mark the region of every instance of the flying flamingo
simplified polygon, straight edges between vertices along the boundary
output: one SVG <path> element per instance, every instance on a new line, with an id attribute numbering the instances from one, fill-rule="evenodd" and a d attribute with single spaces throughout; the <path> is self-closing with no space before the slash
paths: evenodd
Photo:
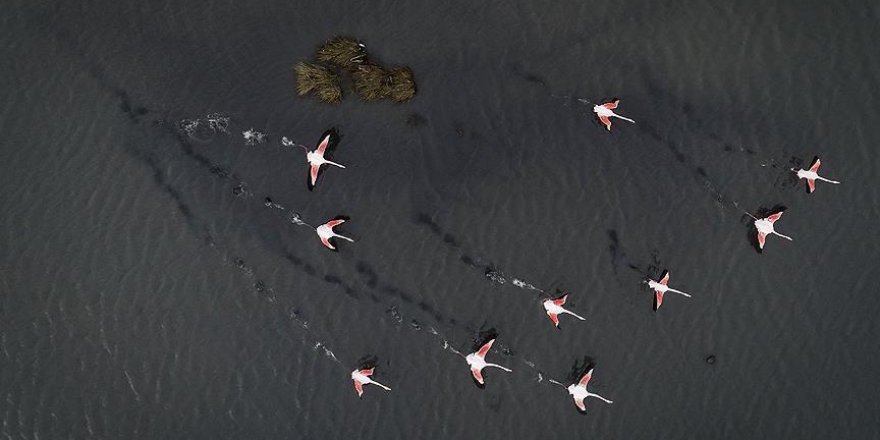
<path id="1" fill-rule="evenodd" d="M 597 115 L 598 118 L 605 127 L 606 127 L 609 132 L 612 124 L 610 118 L 614 117 L 634 123 L 636 122 L 634 120 L 621 116 L 612 111 L 618 107 L 619 99 L 599 105 L 594 105 L 593 110 Z"/>
<path id="2" fill-rule="evenodd" d="M 789 240 L 789 241 L 793 241 L 791 237 L 779 233 L 774 230 L 774 223 L 783 215 L 783 210 L 767 216 L 766 218 L 758 219 L 753 216 L 755 226 L 757 230 L 757 234 L 759 249 L 759 251 L 762 251 L 764 246 L 766 237 L 769 235 L 774 234 Z"/>
<path id="3" fill-rule="evenodd" d="M 586 319 L 562 307 L 570 294 L 566 294 L 558 299 L 548 299 L 543 302 L 543 306 L 545 309 L 547 314 L 556 327 L 559 328 L 559 323 L 558 314 L 569 314 L 583 321 Z"/>
<path id="4" fill-rule="evenodd" d="M 308 183 L 309 190 L 313 190 L 316 184 L 321 167 L 326 164 L 336 166 L 342 168 L 346 167 L 342 165 L 328 160 L 324 157 L 328 149 L 332 150 L 338 142 L 338 135 L 335 130 L 330 129 L 323 134 L 317 148 L 313 151 L 308 151 L 306 147 L 301 146 L 307 153 L 307 161 L 310 165 L 310 171 Z"/>
<path id="5" fill-rule="evenodd" d="M 567 390 L 574 400 L 575 404 L 581 412 L 586 412 L 586 409 L 584 399 L 588 397 L 594 397 L 610 404 L 614 402 L 597 394 L 591 393 L 587 390 L 587 386 L 592 377 L 593 369 L 591 368 L 587 373 L 583 375 L 577 384 L 572 384 L 567 387 Z M 566 386 L 552 379 L 549 381 L 564 387 Z"/>
<path id="6" fill-rule="evenodd" d="M 495 340 L 494 338 L 483 345 L 477 352 L 469 354 L 464 358 L 470 367 L 471 373 L 478 384 L 482 385 L 484 384 L 484 380 L 482 376 L 482 369 L 486 367 L 496 367 L 510 373 L 512 370 L 499 365 L 485 362 L 485 358 Z"/>
<path id="7" fill-rule="evenodd" d="M 370 368 L 368 369 L 354 370 L 351 374 L 355 389 L 358 394 L 358 397 L 361 397 L 363 393 L 363 385 L 369 384 L 373 384 L 378 386 L 390 392 L 390 388 L 373 380 L 369 376 L 373 375 L 374 368 Z"/>
<path id="8" fill-rule="evenodd" d="M 317 227 L 316 231 L 323 245 L 331 250 L 336 250 L 336 248 L 330 240 L 333 238 L 340 238 L 354 243 L 354 239 L 337 234 L 333 230 L 333 228 L 345 222 L 345 218 L 335 218 Z"/>
<path id="9" fill-rule="evenodd" d="M 670 275 L 668 270 L 665 270 L 659 281 L 648 280 L 647 282 L 650 288 L 655 291 L 655 302 L 654 309 L 655 311 L 659 309 L 662 303 L 664 294 L 667 292 L 673 292 L 678 293 L 687 297 L 691 297 L 691 295 L 687 293 L 668 287 L 668 283 Z"/>
<path id="10" fill-rule="evenodd" d="M 798 169 L 792 168 L 791 170 L 796 172 L 798 179 L 807 179 L 807 192 L 810 193 L 814 192 L 816 187 L 816 180 L 820 180 L 828 183 L 837 184 L 841 182 L 832 180 L 822 177 L 817 174 L 819 168 L 821 164 L 819 157 L 815 157 L 809 170 Z"/>

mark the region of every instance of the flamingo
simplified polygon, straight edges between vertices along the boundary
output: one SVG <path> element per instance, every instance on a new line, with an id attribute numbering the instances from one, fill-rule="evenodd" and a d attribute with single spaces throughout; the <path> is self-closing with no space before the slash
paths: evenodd
<path id="1" fill-rule="evenodd" d="M 668 283 L 670 276 L 669 271 L 665 270 L 659 281 L 648 280 L 647 282 L 650 288 L 655 291 L 655 304 L 654 309 L 655 311 L 659 309 L 662 303 L 664 294 L 667 292 L 675 292 L 687 297 L 691 297 L 691 295 L 687 293 L 668 287 Z"/>
<path id="2" fill-rule="evenodd" d="M 345 222 L 346 219 L 342 218 L 335 218 L 317 227 L 316 231 L 323 245 L 331 250 L 336 250 L 336 248 L 330 240 L 333 238 L 338 238 L 346 240 L 350 242 L 354 242 L 354 239 L 337 234 L 333 230 L 333 228 Z"/>
<path id="3" fill-rule="evenodd" d="M 307 161 L 310 165 L 310 171 L 308 183 L 308 187 L 310 191 L 314 189 L 322 166 L 328 164 L 345 169 L 345 166 L 331 161 L 324 158 L 325 154 L 328 149 L 332 150 L 338 142 L 338 135 L 335 130 L 330 129 L 323 134 L 317 148 L 313 151 L 308 151 L 305 146 L 301 147 L 306 150 L 306 157 Z"/>
<path id="4" fill-rule="evenodd" d="M 774 234 L 789 240 L 790 242 L 794 240 L 790 237 L 779 233 L 774 230 L 774 223 L 783 215 L 783 210 L 767 216 L 766 218 L 758 219 L 754 217 L 754 224 L 757 230 L 757 234 L 759 250 L 763 250 L 763 249 L 767 235 Z"/>
<path id="5" fill-rule="evenodd" d="M 572 397 L 577 408 L 582 412 L 586 412 L 586 409 L 584 401 L 586 397 L 595 397 L 609 404 L 614 402 L 594 393 L 590 393 L 587 389 L 588 384 L 592 377 L 593 369 L 592 367 L 587 373 L 582 376 L 578 383 L 569 385 L 566 389 Z M 552 379 L 549 382 L 565 387 L 566 386 Z"/>
<path id="6" fill-rule="evenodd" d="M 476 352 L 470 354 L 465 357 L 466 362 L 470 367 L 471 373 L 478 384 L 482 385 L 484 384 L 484 380 L 482 376 L 482 370 L 486 367 L 493 367 L 501 369 L 507 372 L 512 372 L 512 370 L 499 365 L 485 362 L 485 357 L 491 348 L 495 340 L 496 339 L 491 339 L 486 343 Z"/>
<path id="7" fill-rule="evenodd" d="M 792 168 L 791 170 L 796 172 L 798 179 L 806 179 L 807 183 L 807 192 L 810 193 L 814 192 L 816 187 L 816 180 L 820 180 L 828 183 L 837 184 L 841 182 L 828 179 L 818 175 L 817 173 L 821 163 L 821 162 L 818 156 L 814 158 L 809 170 L 798 169 Z"/>
<path id="8" fill-rule="evenodd" d="M 612 124 L 610 118 L 614 117 L 634 123 L 636 122 L 634 120 L 621 116 L 612 111 L 618 107 L 619 99 L 599 105 L 594 105 L 593 111 L 604 126 L 605 126 L 609 132 Z"/>
<path id="9" fill-rule="evenodd" d="M 569 314 L 583 321 L 586 319 L 562 307 L 570 294 L 566 294 L 558 299 L 548 299 L 543 302 L 543 306 L 545 309 L 547 314 L 556 327 L 559 328 L 559 323 L 558 314 Z"/>
<path id="10" fill-rule="evenodd" d="M 351 378 L 353 381 L 354 387 L 357 393 L 359 398 L 363 395 L 363 385 L 372 384 L 376 385 L 390 392 L 390 388 L 373 380 L 369 376 L 373 375 L 374 368 L 370 368 L 366 369 L 354 370 L 351 374 Z"/>

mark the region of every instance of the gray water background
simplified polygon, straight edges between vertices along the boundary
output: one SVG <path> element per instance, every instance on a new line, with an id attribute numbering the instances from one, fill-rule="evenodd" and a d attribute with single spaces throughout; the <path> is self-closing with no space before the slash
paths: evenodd
<path id="1" fill-rule="evenodd" d="M 0 20 L 0 140 L 2 235 L 0 254 L 0 431 L 6 439 L 337 438 L 654 438 L 857 439 L 880 437 L 877 324 L 878 190 L 880 5 L 867 1 L 813 2 L 489 1 L 274 2 L 197 0 L 184 2 L 7 2 Z M 411 65 L 419 85 L 418 96 L 407 104 L 363 103 L 350 94 L 340 106 L 295 97 L 292 65 L 311 57 L 317 44 L 335 34 L 355 34 L 381 63 Z M 279 146 L 281 135 L 310 146 L 331 125 L 343 135 L 335 158 L 349 168 L 328 170 L 314 193 L 307 192 L 302 151 Z M 442 344 L 468 352 L 482 329 L 500 334 L 490 359 L 515 369 L 510 375 L 488 369 L 486 389 L 475 388 L 463 361 Z M 590 389 L 614 400 L 612 406 L 590 399 L 587 416 L 578 414 L 566 393 L 546 379 L 567 380 L 574 364 L 587 356 L 597 365 Z M 776 227 L 795 241 L 770 238 L 763 256 L 753 250 L 744 213 L 779 204 L 789 208 Z M 358 240 L 334 254 L 321 247 L 314 233 L 287 221 L 292 210 L 314 225 L 340 213 L 352 217 L 343 230 Z M 561 331 L 550 326 L 535 292 L 511 285 L 514 277 L 544 289 L 572 291 L 569 305 L 588 321 L 563 318 Z M 809 195 L 784 170 L 819 154 L 824 175 L 844 182 Z M 555 94 L 596 100 L 621 96 L 620 112 L 638 123 L 616 122 L 610 135 L 593 120 L 588 107 Z M 670 269 L 671 285 L 694 294 L 692 300 L 669 295 L 657 314 L 640 279 Z M 375 377 L 394 391 L 368 387 L 363 400 L 357 399 L 347 375 L 368 354 L 379 360 Z M 230 117 L 229 134 L 201 130 L 195 139 L 180 133 L 180 123 L 218 112 Z M 239 133 L 252 127 L 269 135 L 265 144 L 246 146 Z M 288 210 L 264 207 L 266 195 Z"/>

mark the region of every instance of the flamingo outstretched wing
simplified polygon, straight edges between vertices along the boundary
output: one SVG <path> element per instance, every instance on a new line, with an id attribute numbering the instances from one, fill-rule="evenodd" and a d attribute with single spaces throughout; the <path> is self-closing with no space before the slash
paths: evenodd
<path id="1" fill-rule="evenodd" d="M 333 137 L 333 129 L 327 131 L 323 134 L 320 142 L 318 146 L 315 151 L 318 155 L 324 156 L 325 152 L 331 141 L 331 137 Z"/>
<path id="2" fill-rule="evenodd" d="M 491 339 L 493 340 L 490 340 L 479 349 L 476 355 L 482 359 L 484 359 L 488 352 L 491 348 L 493 344 L 495 339 Z"/>
<path id="3" fill-rule="evenodd" d="M 620 100 L 618 99 L 614 99 L 616 100 L 603 104 L 602 105 L 602 106 L 610 110 L 616 109 L 618 105 Z"/>
<path id="4" fill-rule="evenodd" d="M 668 285 L 669 277 L 670 279 L 670 274 L 668 270 L 665 270 L 663 274 L 660 281 L 659 280 L 659 284 L 666 285 Z"/>
<path id="5" fill-rule="evenodd" d="M 336 250 L 335 246 L 329 241 L 329 238 L 325 237 L 320 237 L 320 239 L 323 245 L 328 248 L 332 250 Z"/>
<path id="6" fill-rule="evenodd" d="M 664 293 L 658 290 L 655 290 L 655 300 L 654 309 L 655 311 L 659 309 L 662 303 L 663 299 Z"/>
<path id="7" fill-rule="evenodd" d="M 779 211 L 767 217 L 767 219 L 771 224 L 774 223 L 782 217 L 783 211 Z"/>
<path id="8" fill-rule="evenodd" d="M 329 221 L 325 223 L 326 226 L 332 229 L 334 227 L 345 222 L 345 219 L 335 219 Z"/>
<path id="9" fill-rule="evenodd" d="M 484 384 L 484 380 L 480 369 L 472 368 L 471 369 L 471 373 L 474 378 L 480 385 Z"/>
<path id="10" fill-rule="evenodd" d="M 760 231 L 758 231 L 757 240 L 758 238 L 758 246 L 760 250 L 762 250 L 764 246 L 766 238 L 766 234 Z"/>
<path id="11" fill-rule="evenodd" d="M 584 374 L 581 378 L 578 384 L 580 386 L 587 387 L 587 386 L 590 381 L 592 377 L 593 370 L 592 368 Z"/>

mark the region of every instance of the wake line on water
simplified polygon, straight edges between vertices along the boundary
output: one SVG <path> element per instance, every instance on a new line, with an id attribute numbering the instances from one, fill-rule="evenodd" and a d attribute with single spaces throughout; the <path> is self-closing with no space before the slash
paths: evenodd
<path id="1" fill-rule="evenodd" d="M 217 134 L 229 134 L 232 119 L 221 113 L 210 113 L 204 117 L 182 120 L 179 126 L 184 135 L 173 133 L 177 139 L 179 149 L 190 159 L 216 177 L 224 181 L 234 181 L 233 195 L 247 197 L 252 194 L 246 187 L 245 182 L 226 168 L 216 164 L 206 157 L 192 148 L 187 139 L 205 142 L 212 140 Z M 174 200 L 176 208 L 183 216 L 186 223 L 197 236 L 204 237 L 219 247 L 209 231 L 186 203 L 182 193 L 165 178 L 165 171 L 159 164 L 159 159 L 153 152 L 135 149 L 129 152 L 136 158 L 146 163 L 152 170 L 155 182 L 163 192 Z M 61 43 L 69 48 L 83 60 L 91 77 L 99 84 L 120 100 L 120 108 L 132 124 L 138 125 L 149 111 L 145 106 L 135 106 L 126 92 L 112 83 L 102 67 L 90 61 L 87 55 L 66 43 L 73 39 L 57 38 Z M 246 142 L 266 139 L 264 134 L 252 129 L 242 132 Z M 338 362 L 337 358 L 322 341 L 318 340 L 313 349 L 323 349 L 326 356 Z M 258 280 L 255 284 L 255 289 L 258 293 L 269 292 L 270 298 L 274 298 L 274 292 Z M 403 293 L 394 287 L 384 286 L 384 290 L 402 297 Z M 290 261 L 296 264 L 298 260 L 285 250 L 281 252 Z M 307 321 L 297 321 L 300 329 L 309 330 Z M 164 120 L 154 120 L 152 125 L 162 127 Z M 229 261 L 234 253 L 223 253 L 225 261 Z M 253 269 L 241 269 L 245 275 L 253 274 Z M 309 265 L 301 263 L 297 265 L 315 272 Z M 323 280 L 335 284 L 342 284 L 331 281 L 329 273 Z M 297 221 L 300 217 L 290 217 L 291 222 L 300 225 Z M 298 144 L 287 141 L 281 146 L 293 146 Z M 344 290 L 347 294 L 354 289 L 343 285 Z M 239 265 L 244 266 L 243 261 L 238 257 Z M 307 274 L 315 276 L 307 270 Z"/>
<path id="2" fill-rule="evenodd" d="M 250 196 L 243 181 L 226 168 L 216 164 L 206 157 L 193 149 L 187 139 L 211 139 L 218 133 L 229 134 L 231 118 L 221 113 L 210 113 L 204 117 L 182 121 L 179 128 L 186 134 L 182 136 L 177 132 L 172 132 L 177 141 L 177 146 L 184 155 L 222 181 L 234 181 L 233 194 L 237 196 Z M 159 159 L 154 152 L 130 147 L 127 152 L 147 165 L 152 172 L 154 181 L 161 191 L 172 199 L 178 212 L 184 217 L 185 223 L 196 236 L 204 238 L 207 242 L 212 243 L 224 261 L 236 260 L 243 274 L 253 281 L 254 271 L 245 265 L 242 259 L 233 256 L 235 252 L 223 249 L 210 233 L 209 229 L 193 212 L 189 205 L 185 203 L 183 193 L 165 177 L 165 169 L 159 165 Z M 54 27 L 52 35 L 59 45 L 68 49 L 83 63 L 90 77 L 100 86 L 119 100 L 119 107 L 132 125 L 140 125 L 144 117 L 151 112 L 146 106 L 135 105 L 126 91 L 116 85 L 106 73 L 104 68 L 90 60 L 89 56 L 70 42 L 76 40 L 60 29 Z M 308 322 L 302 318 L 292 306 L 288 315 L 299 327 L 314 338 L 314 350 L 321 349 L 327 357 L 341 365 L 335 354 L 327 346 L 308 326 Z M 254 284 L 254 288 L 258 293 L 269 292 L 270 298 L 274 298 L 274 290 L 258 279 Z M 244 132 L 245 141 L 256 140 L 262 141 L 267 136 L 252 129 L 250 136 Z M 167 128 L 162 120 L 153 120 L 153 127 Z M 384 290 L 391 290 L 394 294 L 402 295 L 400 291 L 392 286 L 384 286 Z M 282 146 L 293 146 L 298 145 L 282 137 Z M 285 249 L 281 253 L 293 263 L 297 262 Z M 299 216 L 292 216 L 289 221 L 299 225 Z M 322 279 L 332 284 L 329 274 Z M 352 288 L 343 285 L 344 292 L 348 293 Z M 305 269 L 310 269 L 309 265 L 300 265 Z M 307 270 L 308 275 L 315 276 Z"/>
<path id="3" fill-rule="evenodd" d="M 424 326 L 418 319 L 405 317 L 399 312 L 397 305 L 392 305 L 385 311 L 390 313 L 395 322 L 399 324 L 405 319 L 409 321 L 411 330 L 428 334 L 439 339 L 441 349 L 463 356 L 462 352 L 457 350 L 442 333 L 433 326 Z M 290 317 L 297 323 L 299 328 L 312 335 L 314 351 L 321 350 L 328 358 L 341 365 L 334 352 L 328 348 L 327 344 L 315 335 L 309 327 L 308 322 L 294 315 Z M 314 227 L 302 220 L 301 215 L 274 201 L 270 197 L 266 197 L 264 206 L 274 211 L 288 212 L 287 221 L 298 226 L 305 226 L 314 229 Z M 496 347 L 500 350 L 502 355 L 517 359 L 538 373 L 536 379 L 539 383 L 543 377 L 540 371 L 532 361 L 517 355 L 502 343 L 497 343 Z M 515 286 L 525 289 L 542 291 L 536 287 L 515 277 L 512 282 Z M 217 129 L 217 131 L 228 134 L 232 121 L 225 118 L 221 123 L 215 123 L 214 126 L 223 127 L 223 130 Z M 271 302 L 275 302 L 274 290 L 262 283 L 260 291 L 270 293 Z M 281 142 L 282 146 L 293 147 L 305 147 L 295 143 L 284 137 Z M 454 323 L 444 324 L 439 318 L 436 323 L 441 326 L 449 326 L 454 330 L 458 324 Z M 253 278 L 253 269 L 241 270 L 246 277 Z M 472 332 L 477 330 L 472 326 L 464 324 L 464 328 Z M 195 161 L 203 165 L 207 165 L 203 157 Z M 183 132 L 189 136 L 185 124 L 181 124 Z M 205 117 L 216 119 L 216 113 Z M 345 285 L 345 291 L 354 290 Z M 332 284 L 341 284 L 341 281 L 333 281 Z M 192 156 L 191 152 L 185 150 L 188 156 Z M 217 168 L 216 164 L 212 165 L 211 169 Z M 223 173 L 217 177 L 227 177 Z M 329 275 L 323 278 L 327 282 Z M 243 264 L 239 260 L 239 265 Z"/>
<path id="4" fill-rule="evenodd" d="M 672 152 L 678 162 L 687 168 L 697 181 L 702 189 L 710 194 L 715 204 L 720 208 L 723 216 L 724 209 L 733 209 L 739 213 L 746 212 L 737 201 L 723 193 L 708 175 L 703 167 L 695 165 L 694 161 L 678 149 L 675 144 L 662 136 L 657 130 L 652 128 L 648 122 L 637 126 L 641 130 L 666 147 Z M 802 161 L 795 157 L 789 159 L 787 164 L 780 165 L 775 157 L 766 157 L 758 160 L 757 166 L 770 170 L 776 170 L 778 174 L 775 180 L 775 186 L 794 187 L 797 183 L 797 179 L 792 178 L 791 168 L 801 166 Z M 568 107 L 570 102 L 580 105 L 595 105 L 595 103 L 583 97 L 575 95 L 560 95 L 553 93 L 551 87 L 543 78 L 525 71 L 518 65 L 514 65 L 514 72 L 525 80 L 542 86 L 552 98 L 569 100 L 561 105 Z M 734 147 L 731 143 L 727 143 L 713 132 L 705 132 L 706 123 L 696 118 L 689 118 L 701 132 L 695 133 L 691 130 L 689 138 L 692 142 L 695 137 L 700 136 L 708 142 L 724 144 L 724 151 L 745 153 L 753 157 L 758 156 L 758 151 L 740 146 Z M 663 94 L 666 102 L 677 99 L 647 78 L 649 90 L 655 94 Z M 592 117 L 589 111 L 584 116 Z"/>
<path id="5" fill-rule="evenodd" d="M 506 274 L 492 264 L 487 264 L 481 263 L 482 258 L 475 258 L 464 251 L 456 238 L 437 224 L 428 214 L 420 213 L 415 217 L 414 222 L 418 225 L 426 227 L 431 232 L 440 239 L 448 246 L 456 250 L 459 254 L 460 260 L 467 266 L 484 271 L 483 275 L 492 283 L 499 285 L 503 285 L 507 284 L 509 279 L 510 284 L 521 289 L 537 292 L 542 294 L 548 291 L 538 287 L 518 277 L 509 278 Z"/>

